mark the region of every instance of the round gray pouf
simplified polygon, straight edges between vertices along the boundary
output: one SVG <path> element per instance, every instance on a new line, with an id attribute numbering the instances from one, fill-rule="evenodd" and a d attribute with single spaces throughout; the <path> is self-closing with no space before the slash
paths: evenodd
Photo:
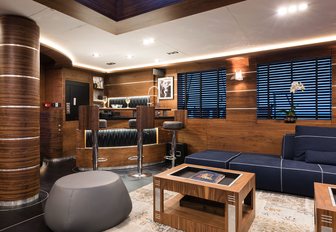
<path id="1" fill-rule="evenodd" d="M 49 228 L 56 232 L 76 231 L 87 232 L 103 231 L 112 227 L 120 223 L 128 216 L 132 209 L 132 203 L 127 190 L 123 182 L 117 174 L 106 171 L 89 171 L 87 172 L 73 174 L 63 177 L 56 181 L 51 191 L 45 207 L 45 221 Z"/>

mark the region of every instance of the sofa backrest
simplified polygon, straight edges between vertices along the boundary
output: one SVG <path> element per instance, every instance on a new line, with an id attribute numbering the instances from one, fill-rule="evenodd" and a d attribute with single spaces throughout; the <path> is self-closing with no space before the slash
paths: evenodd
<path id="1" fill-rule="evenodd" d="M 294 160 L 298 160 L 303 161 L 305 160 L 305 152 L 308 150 L 314 151 L 329 152 L 336 152 L 336 128 L 332 127 L 327 127 L 305 126 L 296 126 L 295 141 L 295 151 Z"/>
<path id="2" fill-rule="evenodd" d="M 282 159 L 287 159 L 292 160 L 294 158 L 295 150 L 295 134 L 287 134 L 283 136 L 282 145 L 282 150 L 281 155 Z"/>
<path id="3" fill-rule="evenodd" d="M 143 105 L 147 106 L 148 103 L 150 103 L 150 96 L 131 96 L 130 99 L 129 107 L 132 108 L 134 108 L 139 105 Z M 108 99 L 108 106 L 111 107 L 111 105 L 122 105 L 122 108 L 126 108 L 127 106 L 126 102 L 125 101 L 126 97 L 112 97 Z"/>

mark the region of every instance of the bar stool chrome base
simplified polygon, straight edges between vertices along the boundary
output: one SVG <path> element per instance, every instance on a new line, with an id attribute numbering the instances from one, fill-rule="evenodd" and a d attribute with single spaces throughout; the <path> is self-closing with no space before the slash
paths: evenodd
<path id="1" fill-rule="evenodd" d="M 128 176 L 130 177 L 137 178 L 139 179 L 148 177 L 152 176 L 152 173 L 144 172 L 143 173 L 133 172 L 134 173 L 129 173 Z"/>

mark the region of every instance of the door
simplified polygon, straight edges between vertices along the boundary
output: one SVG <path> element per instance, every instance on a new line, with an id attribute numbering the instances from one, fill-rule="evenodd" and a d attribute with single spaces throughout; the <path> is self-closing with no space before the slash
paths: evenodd
<path id="1" fill-rule="evenodd" d="M 65 107 L 66 117 L 66 121 L 69 121 L 78 120 L 78 107 L 81 105 L 89 105 L 89 83 L 85 83 L 73 81 L 66 81 L 66 103 Z"/>

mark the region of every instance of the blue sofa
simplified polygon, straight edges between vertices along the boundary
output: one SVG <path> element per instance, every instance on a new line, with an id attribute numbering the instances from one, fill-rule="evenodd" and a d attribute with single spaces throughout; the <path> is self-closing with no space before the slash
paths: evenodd
<path id="1" fill-rule="evenodd" d="M 211 150 L 200 152 L 187 156 L 185 160 L 186 163 L 237 170 L 252 172 L 256 174 L 256 187 L 259 189 L 286 193 L 304 196 L 313 197 L 314 193 L 313 184 L 316 182 L 336 184 L 336 128 L 330 128 L 303 126 L 297 126 L 294 134 L 288 134 L 283 137 L 282 148 L 282 153 L 278 156 L 262 154 L 234 152 Z"/>

